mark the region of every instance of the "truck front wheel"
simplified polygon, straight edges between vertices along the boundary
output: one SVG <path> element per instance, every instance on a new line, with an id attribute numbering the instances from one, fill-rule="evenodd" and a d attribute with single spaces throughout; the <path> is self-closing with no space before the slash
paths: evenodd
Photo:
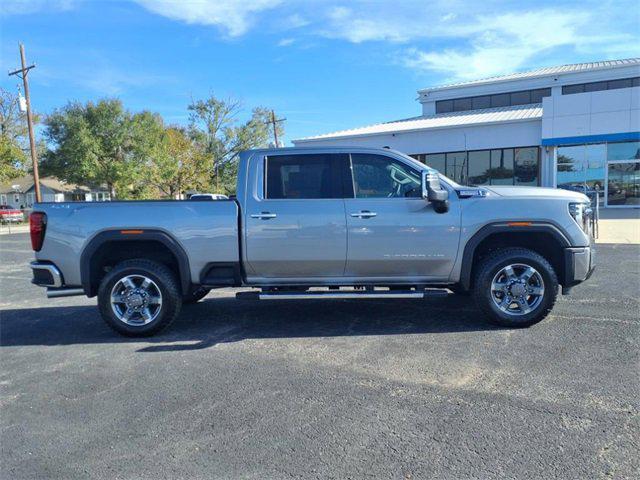
<path id="1" fill-rule="evenodd" d="M 558 294 L 558 280 L 554 269 L 546 259 L 537 253 L 528 249 L 515 247 L 501 249 L 490 254 L 482 260 L 476 269 L 473 288 L 473 296 L 478 306 L 485 314 L 491 322 L 501 326 L 516 327 L 528 327 L 543 320 L 553 308 Z"/>
<path id="2" fill-rule="evenodd" d="M 178 316 L 182 303 L 182 297 L 174 274 L 169 268 L 160 263 L 144 259 L 133 259 L 124 261 L 116 265 L 101 281 L 98 293 L 98 304 L 101 315 L 107 324 L 113 329 L 122 335 L 135 337 L 150 336 L 165 328 Z"/>

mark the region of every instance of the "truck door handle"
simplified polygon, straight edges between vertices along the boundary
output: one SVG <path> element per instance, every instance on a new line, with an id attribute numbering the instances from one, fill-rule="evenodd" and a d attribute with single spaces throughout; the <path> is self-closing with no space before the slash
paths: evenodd
<path id="1" fill-rule="evenodd" d="M 377 213 L 366 210 L 362 210 L 362 211 L 355 213 L 350 213 L 351 217 L 366 218 L 371 218 L 377 216 Z"/>
<path id="2" fill-rule="evenodd" d="M 266 220 L 269 219 L 276 218 L 277 216 L 276 214 L 268 212 L 262 212 L 259 214 L 251 214 L 251 218 Z"/>

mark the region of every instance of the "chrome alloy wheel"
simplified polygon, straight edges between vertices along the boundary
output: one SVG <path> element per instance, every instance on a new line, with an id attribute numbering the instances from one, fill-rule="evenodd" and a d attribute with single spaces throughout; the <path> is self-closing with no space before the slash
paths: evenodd
<path id="1" fill-rule="evenodd" d="M 125 324 L 133 326 L 140 326 L 145 325 L 151 322 L 157 317 L 161 310 L 162 306 L 162 294 L 159 288 L 155 282 L 146 276 L 134 274 L 121 278 L 113 287 L 111 293 L 111 307 L 116 317 Z"/>
<path id="2" fill-rule="evenodd" d="M 509 315 L 517 316 L 529 313 L 537 308 L 543 300 L 544 292 L 544 282 L 542 276 L 537 270 L 530 266 L 525 264 L 512 264 L 504 267 L 496 273 L 491 284 L 491 296 L 494 303 L 501 311 Z"/>

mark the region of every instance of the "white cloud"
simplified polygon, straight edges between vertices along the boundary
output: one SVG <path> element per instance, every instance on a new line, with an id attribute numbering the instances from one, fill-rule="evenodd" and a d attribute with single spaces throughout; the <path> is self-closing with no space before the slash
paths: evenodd
<path id="1" fill-rule="evenodd" d="M 285 47 L 293 45 L 295 41 L 295 39 L 291 38 L 283 38 L 285 39 L 281 39 L 277 44 L 277 46 L 281 47 Z"/>
<path id="2" fill-rule="evenodd" d="M 360 43 L 368 41 L 379 41 L 404 42 L 415 36 L 415 31 L 409 26 L 402 27 L 402 21 L 399 22 L 390 16 L 388 17 L 373 15 L 362 14 L 362 9 L 357 13 L 352 9 L 341 6 L 330 8 L 327 17 L 327 26 L 320 29 L 320 34 L 329 38 L 345 39 L 354 43 Z"/>
<path id="3" fill-rule="evenodd" d="M 424 50 L 413 48 L 404 52 L 402 63 L 409 67 L 444 73 L 454 79 L 474 79 L 513 72 L 529 64 L 534 57 L 555 48 L 566 46 L 575 46 L 585 41 L 594 41 L 593 36 L 583 37 L 581 33 L 590 20 L 589 14 L 575 12 L 559 13 L 552 11 L 536 11 L 538 12 L 510 13 L 492 17 L 479 16 L 474 22 L 461 26 L 456 36 L 470 39 L 467 43 L 456 48 Z"/>
<path id="4" fill-rule="evenodd" d="M 633 14 L 633 1 L 625 7 L 624 2 L 617 3 L 615 8 L 609 3 L 584 2 L 577 4 L 567 2 L 562 6 L 521 10 L 499 0 L 481 2 L 432 2 L 428 9 L 416 4 L 403 8 L 391 7 L 379 3 L 354 0 L 351 7 L 335 7 L 328 10 L 326 25 L 317 33 L 328 38 L 345 40 L 358 44 L 366 42 L 406 43 L 413 45 L 395 54 L 395 62 L 418 71 L 439 73 L 451 80 L 472 79 L 509 73 L 519 69 L 534 66 L 543 58 L 561 51 L 567 63 L 580 54 L 604 58 L 632 56 L 640 54 L 640 40 Z M 498 13 L 490 14 L 493 9 Z"/>
<path id="5" fill-rule="evenodd" d="M 285 28 L 292 29 L 304 27 L 310 24 L 310 21 L 298 13 L 294 13 L 285 18 L 283 25 Z"/>
<path id="6" fill-rule="evenodd" d="M 276 7 L 283 2 L 280 0 L 146 0 L 133 0 L 150 11 L 175 20 L 183 21 L 190 24 L 215 25 L 223 30 L 227 34 L 232 37 L 240 36 L 246 33 L 252 25 L 256 13 Z"/>

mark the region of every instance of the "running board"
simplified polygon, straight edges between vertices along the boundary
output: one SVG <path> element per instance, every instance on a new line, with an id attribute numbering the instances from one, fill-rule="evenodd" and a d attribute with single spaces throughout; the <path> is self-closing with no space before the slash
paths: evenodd
<path id="1" fill-rule="evenodd" d="M 427 297 L 443 297 L 448 295 L 447 291 L 440 289 L 432 289 L 434 290 L 414 291 L 398 291 L 394 290 L 388 291 L 322 291 L 300 292 L 291 291 L 273 292 L 237 292 L 236 298 L 243 299 L 266 300 L 287 300 L 310 299 L 382 299 L 421 299 Z"/>

